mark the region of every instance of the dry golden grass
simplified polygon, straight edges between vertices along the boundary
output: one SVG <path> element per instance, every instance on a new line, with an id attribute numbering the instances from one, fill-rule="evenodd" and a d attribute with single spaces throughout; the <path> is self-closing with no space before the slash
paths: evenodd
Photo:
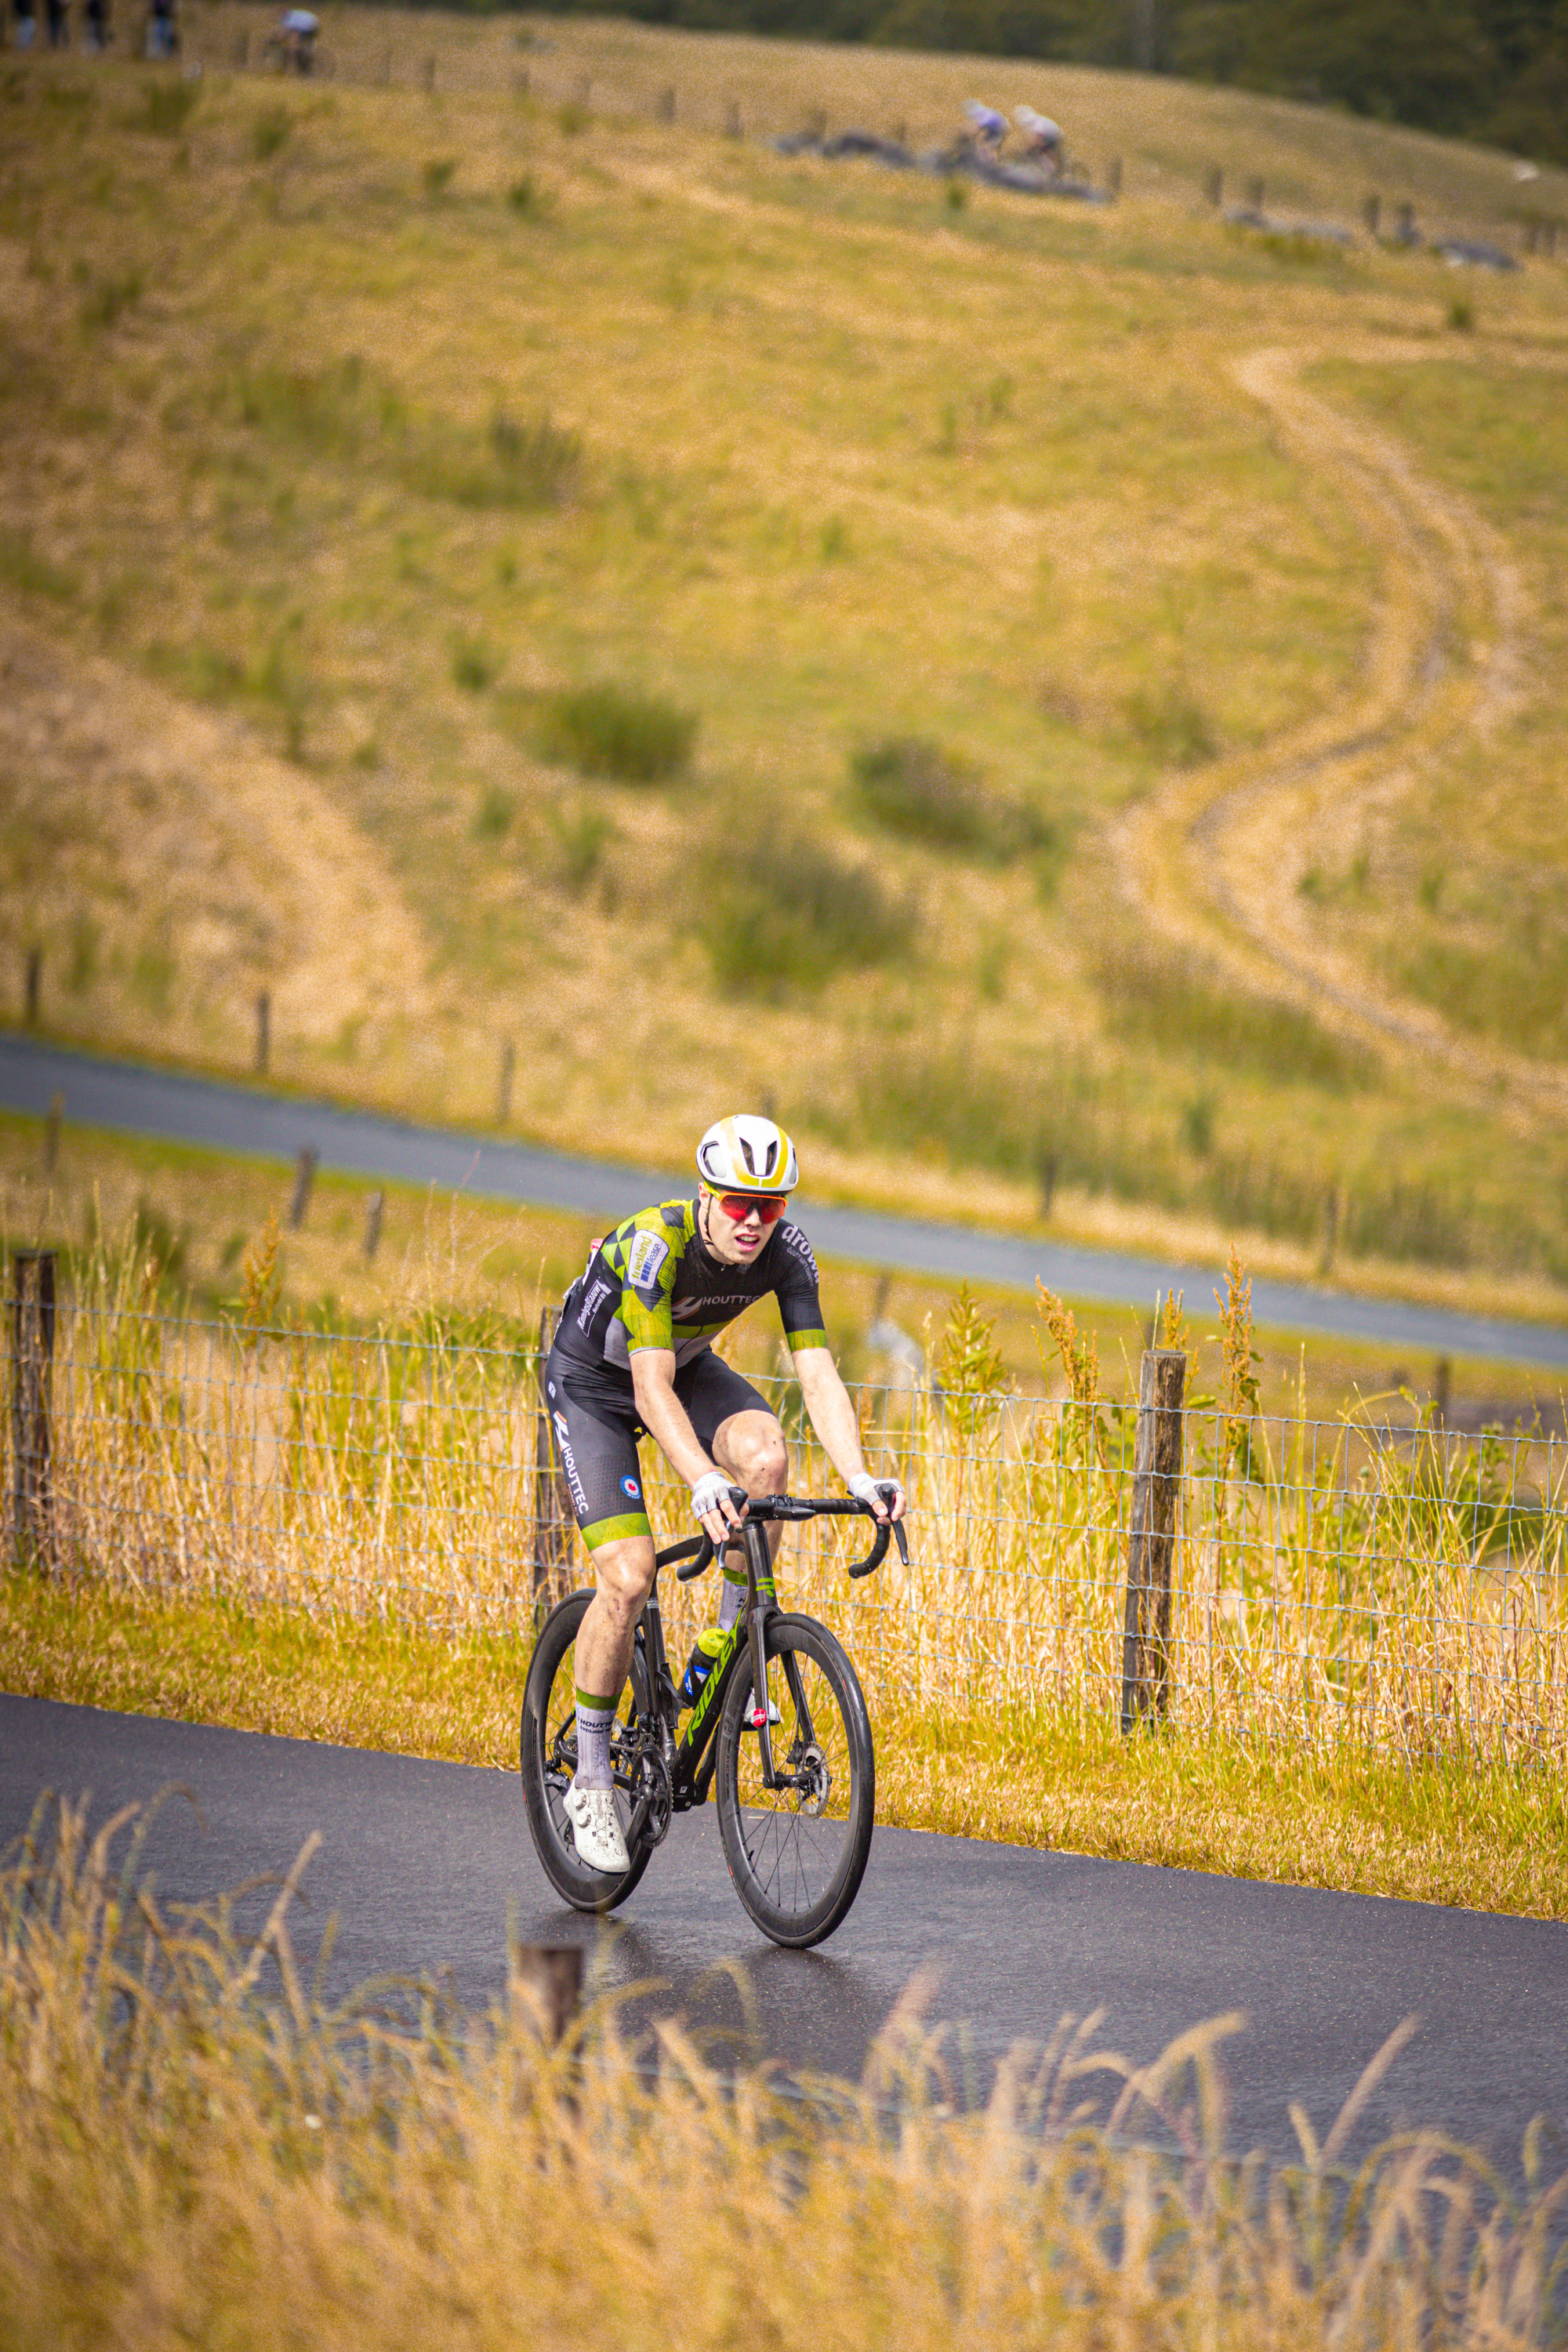
<path id="1" fill-rule="evenodd" d="M 551 1590 L 544 1524 L 557 1510 L 541 1465 L 533 1330 L 494 1312 L 455 1322 L 427 1307 L 356 1337 L 288 1317 L 277 1295 L 275 1224 L 246 1252 L 241 1298 L 223 1316 L 195 1320 L 163 1305 L 140 1238 L 80 1267 L 52 1350 L 49 1496 L 17 1538 L 53 1574 L 142 1599 L 194 1598 L 468 1635 L 513 1635 Z M 1233 1260 L 1213 1389 L 1188 1393 L 1163 1671 L 1170 1724 L 1184 1734 L 1314 1755 L 1555 1765 L 1568 1748 L 1568 1457 L 1549 1432 L 1469 1440 L 1439 1429 L 1390 1430 L 1371 1414 L 1314 1418 L 1302 1392 L 1281 1411 L 1262 1407 L 1245 1280 Z M 788 1532 L 778 1569 L 785 1602 L 824 1616 L 847 1643 L 872 1701 L 903 1715 L 1051 1711 L 1078 1727 L 1114 1719 L 1122 1704 L 1123 1610 L 1133 1497 L 1133 1419 L 1048 1295 L 1042 1314 L 1071 1389 L 1065 1401 L 1015 1395 L 983 1311 L 961 1291 L 917 1387 L 873 1377 L 855 1390 L 867 1459 L 903 1480 L 917 1536 L 909 1564 L 889 1561 L 871 1583 L 847 1582 L 843 1532 L 823 1520 Z M 758 1373 L 792 1440 L 791 1489 L 831 1492 L 830 1473 L 787 1377 Z M 655 1527 L 685 1524 L 687 1490 L 656 1457 L 643 1465 Z M 668 1639 L 679 1655 L 709 1612 L 704 1594 L 682 1585 L 667 1596 Z"/>
<path id="2" fill-rule="evenodd" d="M 137 129 L 147 78 L 38 66 L 6 117 L 1 300 L 11 341 L 0 487 L 7 573 L 56 638 L 224 707 L 258 749 L 250 789 L 273 793 L 279 751 L 308 764 L 310 820 L 283 882 L 236 884 L 260 936 L 313 864 L 329 809 L 373 846 L 348 867 L 401 896 L 385 946 L 322 918 L 275 967 L 282 1076 L 450 1117 L 489 1118 L 501 1036 L 518 1039 L 517 1120 L 543 1138 L 683 1159 L 720 1084 L 771 1094 L 844 1190 L 1024 1223 L 1038 1213 L 1031 1168 L 1058 1128 L 1100 1156 L 1065 1175 L 1052 1213 L 1069 1231 L 1210 1251 L 1249 1223 L 1273 1227 L 1269 1262 L 1309 1271 L 1335 1171 L 1378 1195 L 1351 1255 L 1447 1259 L 1453 1285 L 1483 1267 L 1546 1312 L 1561 1293 L 1561 1217 L 1497 1116 L 1403 1065 L 1297 1066 L 1313 1041 L 1260 1013 L 1240 1041 L 1210 1034 L 1177 987 L 1158 1039 L 1101 973 L 1123 933 L 1106 828 L 1161 773 L 1186 701 L 1219 748 L 1246 754 L 1352 692 L 1386 583 L 1359 520 L 1230 371 L 1246 350 L 1397 332 L 1442 351 L 1448 281 L 1426 258 L 1279 252 L 1215 224 L 1191 197 L 1210 156 L 1317 210 L 1353 211 L 1364 179 L 1484 223 L 1511 202 L 1505 162 L 1310 111 L 1089 74 L 1067 77 L 1086 150 L 1116 142 L 1133 192 L 1113 213 L 1024 205 L 982 190 L 956 215 L 937 184 L 784 160 L 700 128 L 734 98 L 747 121 L 900 103 L 914 136 L 952 115 L 973 63 L 715 41 L 553 19 L 520 50 L 514 25 L 341 12 L 326 26 L 343 71 L 326 91 L 263 85 L 216 71 L 259 13 L 213 9 L 187 28 L 210 69 L 181 137 Z M 0 898 L 12 961 L 42 937 L 51 1024 L 244 1066 L 258 952 L 240 941 L 224 971 L 174 883 L 168 908 L 116 900 L 100 846 L 136 839 L 135 809 L 60 805 L 51 896 L 41 885 L 25 761 L 12 760 L 11 877 Z M 922 906 L 919 953 L 753 1010 L 714 984 L 703 925 L 739 842 L 778 807 L 842 861 L 866 858 Z M 1046 880 L 963 863 L 864 829 L 846 789 L 849 752 L 889 731 L 949 740 L 1057 824 L 1062 854 Z M 695 776 L 656 792 L 566 778 L 532 748 L 529 696 L 605 676 L 701 712 Z M 536 512 L 449 494 L 500 410 L 582 433 L 574 496 Z M 1554 348 L 1565 336 L 1561 270 L 1487 289 L 1486 334 Z M 104 939 L 100 974 L 73 987 L 81 919 Z M 670 127 L 646 111 L 668 81 L 688 89 Z M 558 110 L 587 76 L 587 123 Z"/>
<path id="3" fill-rule="evenodd" d="M 604 1220 L 320 1173 L 303 1228 L 282 1233 L 279 1264 L 280 1297 L 291 1313 L 358 1329 L 431 1313 L 456 1325 L 490 1316 L 533 1333 L 542 1307 L 557 1305 Z M 0 1114 L 0 1246 L 85 1248 L 97 1234 L 119 1250 L 138 1234 L 169 1275 L 165 1295 L 209 1313 L 241 1296 L 245 1251 L 274 1216 L 285 1224 L 295 1179 L 291 1169 L 156 1141 L 109 1136 L 64 1123 L 54 1169 L 46 1168 L 46 1123 Z M 1332 1418 L 1367 1400 L 1398 1423 L 1433 1398 L 1436 1363 L 1384 1347 L 1315 1336 L 1307 1347 L 1287 1332 L 1259 1331 L 1260 1395 L 1270 1409 L 1297 1398 L 1304 1376 L 1311 1411 Z M 952 1286 L 941 1281 L 832 1263 L 823 1289 L 831 1340 L 847 1377 L 860 1378 L 887 1369 L 868 1347 L 869 1326 L 887 1317 L 928 1348 L 947 1319 Z M 1528 1365 L 1450 1363 L 1450 1412 L 1466 1427 L 1484 1419 L 1563 1419 L 1563 1383 Z M 1065 1395 L 1059 1366 L 1040 1357 L 1038 1316 L 1028 1296 L 997 1290 L 984 1297 L 1008 1376 L 1028 1394 Z M 1147 1313 L 1092 1305 L 1077 1310 L 1098 1348 L 1108 1394 L 1131 1393 Z M 728 1350 L 749 1375 L 775 1369 L 776 1336 L 764 1315 L 736 1326 Z M 1211 1384 L 1218 1328 L 1213 1287 L 1185 1300 L 1202 1384 Z M 1452 1303 L 1474 1307 L 1530 1302 L 1473 1279 L 1451 1285 Z M 371 1192 L 383 1192 L 382 1238 L 373 1263 L 363 1255 Z"/>
<path id="4" fill-rule="evenodd" d="M 963 1715 L 903 1708 L 889 1696 L 874 1704 L 879 1819 L 889 1825 L 1233 1875 L 1568 1920 L 1568 1823 L 1559 1776 L 1530 1769 L 1406 1763 L 1362 1754 L 1310 1759 L 1223 1740 L 1123 1739 L 1108 1725 L 1084 1727 L 1046 1711 Z M 531 1643 L 525 1635 L 437 1641 L 415 1630 L 183 1600 L 157 1601 L 11 1574 L 0 1583 L 0 1687 L 14 1695 L 515 1770 L 521 1697 Z"/>
<path id="5" fill-rule="evenodd" d="M 1102 2045 L 1097 2018 L 1066 2017 L 1046 2049 L 1009 2053 L 984 2110 L 956 2113 L 949 2054 L 911 1988 L 874 2048 L 860 2084 L 811 2081 L 793 2096 L 767 2074 L 714 2069 L 675 2020 L 656 2026 L 642 2066 L 602 2004 L 552 2051 L 521 1964 L 488 2019 L 460 2020 L 435 1997 L 322 2007 L 301 1981 L 289 1933 L 290 1899 L 310 1862 L 303 1851 L 254 1944 L 226 1906 L 164 1906 L 107 1829 L 89 1844 L 81 1811 L 61 1809 L 0 1881 L 0 2329 L 18 2347 L 108 2340 L 139 2352 L 181 2344 L 492 2347 L 609 2336 L 628 2347 L 718 2352 L 742 2334 L 765 2347 L 1037 2347 L 1284 2352 L 1326 2341 L 1393 2352 L 1442 2343 L 1508 2352 L 1552 2341 L 1561 2326 L 1561 2182 L 1532 2129 L 1521 2196 L 1505 2199 L 1485 2164 L 1417 2132 L 1351 2166 L 1359 2109 L 1399 2053 L 1403 2029 L 1374 2056 L 1337 2122 L 1298 2110 L 1299 2165 L 1237 2164 L 1227 2140 L 1221 2051 L 1239 2017 L 1200 2024 L 1141 2065 Z"/>

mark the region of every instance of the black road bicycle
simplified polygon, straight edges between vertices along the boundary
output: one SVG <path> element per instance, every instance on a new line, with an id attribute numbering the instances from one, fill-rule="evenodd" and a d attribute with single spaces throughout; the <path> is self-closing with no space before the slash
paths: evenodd
<path id="1" fill-rule="evenodd" d="M 574 1641 L 593 1594 L 581 1590 L 556 1604 L 542 1627 L 527 1677 L 521 1714 L 521 1766 L 530 1831 L 546 1874 L 563 1899 L 578 1910 L 605 1913 L 626 1900 L 639 1882 L 674 1813 L 703 1804 L 716 1780 L 721 1842 L 739 1899 L 756 1926 L 776 1944 L 801 1949 L 819 1943 L 844 1920 L 858 1894 L 870 1849 L 874 1811 L 874 1755 L 868 1710 L 854 1666 L 836 1636 L 818 1621 L 778 1608 L 764 1526 L 826 1516 L 874 1515 L 860 1500 L 816 1500 L 779 1496 L 752 1498 L 737 1538 L 747 1567 L 747 1605 L 726 1636 L 684 1727 L 665 1648 L 657 1571 L 678 1562 L 680 1581 L 701 1575 L 716 1555 L 707 1534 L 658 1552 L 654 1583 L 636 1630 L 630 1678 L 611 1737 L 612 1769 L 631 1864 L 624 1874 L 602 1874 L 579 1860 L 563 1803 L 576 1766 Z M 908 1562 L 904 1527 L 879 1524 L 870 1554 L 847 1570 L 856 1579 L 881 1564 L 891 1535 Z M 737 1509 L 748 1499 L 731 1487 Z"/>

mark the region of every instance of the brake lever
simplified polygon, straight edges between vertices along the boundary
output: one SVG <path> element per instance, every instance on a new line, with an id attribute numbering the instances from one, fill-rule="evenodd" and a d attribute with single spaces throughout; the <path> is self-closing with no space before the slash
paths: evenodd
<path id="1" fill-rule="evenodd" d="M 656 1554 L 656 1566 L 663 1566 L 678 1560 L 689 1559 L 689 1564 L 677 1570 L 678 1581 L 691 1580 L 704 1573 L 712 1561 L 716 1548 L 705 1529 L 699 1538 L 687 1540 Z M 728 1491 L 736 1510 L 743 1510 L 748 1499 L 743 1489 L 731 1486 Z"/>

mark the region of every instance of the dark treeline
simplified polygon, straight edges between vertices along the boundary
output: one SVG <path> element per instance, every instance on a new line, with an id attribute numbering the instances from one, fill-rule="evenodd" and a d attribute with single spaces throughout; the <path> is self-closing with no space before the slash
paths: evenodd
<path id="1" fill-rule="evenodd" d="M 1546 160 L 1568 163 L 1568 0 L 619 0 L 626 13 L 643 20 L 695 28 L 1027 57 L 1157 71 L 1345 108 L 1377 118 L 1480 140 Z"/>

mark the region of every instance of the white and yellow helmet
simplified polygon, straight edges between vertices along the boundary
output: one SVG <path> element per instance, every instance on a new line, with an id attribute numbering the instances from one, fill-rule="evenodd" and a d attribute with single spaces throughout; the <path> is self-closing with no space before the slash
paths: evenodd
<path id="1" fill-rule="evenodd" d="M 788 1194 L 799 1181 L 799 1169 L 792 1139 L 771 1119 L 757 1115 L 737 1114 L 714 1123 L 702 1137 L 696 1156 L 697 1170 L 705 1186 L 716 1192 L 752 1192 L 760 1194 Z"/>

